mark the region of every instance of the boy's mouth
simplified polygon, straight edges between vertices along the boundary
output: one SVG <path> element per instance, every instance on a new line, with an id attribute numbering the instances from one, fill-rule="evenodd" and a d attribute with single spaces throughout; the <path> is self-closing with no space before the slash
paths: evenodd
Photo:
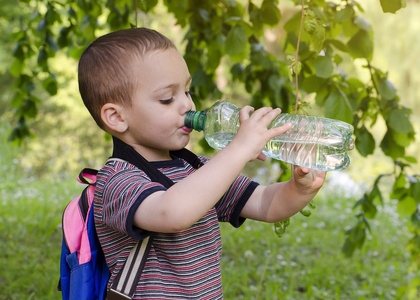
<path id="1" fill-rule="evenodd" d="M 182 129 L 184 132 L 189 133 L 193 130 L 185 126 L 183 126 Z"/>

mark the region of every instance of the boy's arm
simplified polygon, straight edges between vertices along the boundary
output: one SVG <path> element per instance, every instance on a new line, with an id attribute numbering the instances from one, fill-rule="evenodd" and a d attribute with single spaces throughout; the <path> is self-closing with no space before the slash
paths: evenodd
<path id="1" fill-rule="evenodd" d="M 291 124 L 267 130 L 267 126 L 281 111 L 277 109 L 265 108 L 257 110 L 250 116 L 253 109 L 247 105 L 240 112 L 241 125 L 237 134 L 230 144 L 216 155 L 207 163 L 195 172 L 171 187 L 165 191 L 159 191 L 150 195 L 141 203 L 134 216 L 134 223 L 137 227 L 154 232 L 176 232 L 188 228 L 206 214 L 218 201 L 241 172 L 246 163 L 257 158 L 264 158 L 261 152 L 270 139 L 290 129 Z"/>
<path id="2" fill-rule="evenodd" d="M 301 210 L 312 200 L 324 183 L 326 172 L 299 167 L 294 167 L 293 175 L 291 179 L 285 182 L 276 183 L 268 186 L 258 186 L 253 193 L 241 212 L 241 217 L 272 223 L 281 221 L 287 219 Z"/>

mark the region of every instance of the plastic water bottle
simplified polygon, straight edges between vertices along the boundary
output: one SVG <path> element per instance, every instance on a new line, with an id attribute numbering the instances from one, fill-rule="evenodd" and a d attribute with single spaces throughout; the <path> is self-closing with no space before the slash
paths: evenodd
<path id="1" fill-rule="evenodd" d="M 349 165 L 350 161 L 347 151 L 354 149 L 354 141 L 352 135 L 354 129 L 352 125 L 341 121 L 325 118 L 291 114 L 279 114 L 267 128 L 279 127 L 289 122 L 293 125 L 291 129 L 269 141 L 263 151 L 266 156 L 292 164 L 325 171 L 342 170 L 346 169 Z M 190 111 L 186 114 L 185 125 L 189 128 L 199 131 L 204 131 L 206 141 L 213 149 L 224 149 L 234 137 L 239 127 L 239 108 L 233 104 L 225 101 L 220 101 L 215 103 L 212 107 L 204 111 Z"/>

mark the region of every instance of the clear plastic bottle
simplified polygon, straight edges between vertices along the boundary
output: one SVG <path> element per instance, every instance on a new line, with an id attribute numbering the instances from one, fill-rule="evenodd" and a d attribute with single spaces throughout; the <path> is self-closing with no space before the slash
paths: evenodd
<path id="1" fill-rule="evenodd" d="M 281 126 L 289 122 L 293 125 L 291 129 L 269 141 L 262 152 L 269 157 L 287 162 L 296 165 L 325 171 L 342 170 L 347 168 L 350 162 L 347 151 L 354 149 L 354 141 L 352 135 L 354 129 L 352 125 L 341 121 L 331 119 L 300 115 L 290 114 L 281 114 L 272 121 L 268 129 Z M 215 103 L 212 107 L 204 111 L 197 112 L 193 111 L 188 112 L 185 119 L 185 125 L 188 127 L 198 131 L 204 130 L 205 138 L 211 147 L 217 149 L 224 149 L 236 134 L 239 127 L 239 108 L 233 104 L 225 101 L 220 101 Z"/>

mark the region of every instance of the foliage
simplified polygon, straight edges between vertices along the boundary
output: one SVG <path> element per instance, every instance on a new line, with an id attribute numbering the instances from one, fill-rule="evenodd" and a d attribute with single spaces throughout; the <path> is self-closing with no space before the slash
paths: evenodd
<path id="1" fill-rule="evenodd" d="M 216 83 L 216 72 L 224 59 L 230 67 L 229 81 L 242 83 L 251 97 L 251 105 L 258 108 L 266 105 L 281 107 L 284 112 L 293 111 L 295 98 L 299 99 L 299 109 L 303 111 L 313 99 L 327 117 L 342 120 L 354 124 L 357 150 L 364 158 L 373 154 L 378 145 L 382 152 L 393 160 L 395 167 L 390 174 L 383 174 L 378 177 L 371 191 L 355 204 L 360 210 L 357 224 L 349 230 L 344 250 L 350 255 L 364 244 L 370 221 L 374 218 L 383 198 L 379 187 L 383 178 L 392 177 L 393 189 L 390 197 L 399 200 L 401 211 L 410 216 L 413 238 L 409 248 L 413 258 L 411 269 L 418 269 L 420 232 L 419 219 L 419 176 L 410 174 L 410 164 L 416 160 L 406 155 L 405 150 L 414 140 L 414 129 L 410 121 L 411 109 L 401 105 L 397 90 L 389 78 L 388 73 L 373 65 L 373 33 L 370 23 L 361 16 L 363 12 L 362 4 L 357 1 L 304 0 L 303 20 L 300 8 L 301 0 L 290 1 L 298 8 L 279 10 L 279 0 L 244 1 L 222 0 L 218 1 L 164 0 L 163 4 L 176 19 L 179 26 L 185 30 L 185 57 L 193 78 L 192 90 L 199 109 L 203 100 L 220 98 L 223 94 Z M 22 0 L 18 3 L 22 9 L 20 30 L 10 36 L 16 42 L 13 52 L 14 60 L 10 70 L 11 74 L 16 77 L 13 97 L 10 103 L 15 119 L 14 127 L 9 140 L 19 142 L 31 135 L 27 121 L 37 117 L 39 107 L 42 103 L 39 93 L 39 86 L 50 95 L 57 95 L 59 88 L 57 77 L 50 65 L 51 58 L 63 52 L 78 60 L 85 46 L 103 32 L 134 26 L 140 11 L 151 14 L 158 4 L 157 0 L 88 1 L 82 0 L 72 1 Z M 267 28 L 276 28 L 282 20 L 282 47 L 284 55 L 277 56 L 267 50 L 265 36 Z M 371 80 L 365 81 L 348 76 L 343 65 L 347 59 L 362 61 Z M 405 0 L 380 0 L 384 12 L 394 12 L 406 6 Z M 379 120 L 383 120 L 387 129 L 384 135 L 378 142 L 370 131 Z M 412 293 L 419 293 L 419 274 L 414 274 Z M 297 75 L 299 86 L 293 84 L 293 77 Z M 299 45 L 298 60 L 294 55 Z"/>

